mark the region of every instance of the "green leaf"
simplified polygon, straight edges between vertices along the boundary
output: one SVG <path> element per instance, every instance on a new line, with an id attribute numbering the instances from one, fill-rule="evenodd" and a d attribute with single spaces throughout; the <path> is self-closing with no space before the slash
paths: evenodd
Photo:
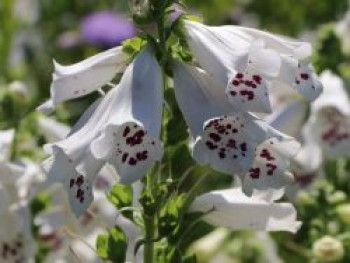
<path id="1" fill-rule="evenodd" d="M 126 236 L 122 230 L 118 227 L 114 227 L 110 232 L 110 233 L 108 241 L 108 257 L 112 262 L 119 263 L 124 263 L 126 258 L 127 243 L 127 239 Z"/>
<path id="2" fill-rule="evenodd" d="M 127 40 L 122 43 L 123 47 L 123 52 L 131 56 L 135 56 L 136 54 L 140 52 L 140 51 L 147 42 L 142 38 L 138 37 L 135 38 Z"/>
<path id="3" fill-rule="evenodd" d="M 102 234 L 97 237 L 96 245 L 98 256 L 102 259 L 107 260 L 108 258 L 108 235 L 104 234 Z"/>
<path id="4" fill-rule="evenodd" d="M 182 214 L 182 209 L 184 206 L 186 198 L 185 199 L 185 194 L 183 194 L 174 197 L 161 209 L 159 219 L 159 231 L 160 235 L 165 236 L 167 236 L 173 233 L 181 222 Z"/>
<path id="5" fill-rule="evenodd" d="M 110 194 L 107 195 L 108 200 L 119 210 L 123 208 L 132 206 L 133 196 L 133 191 L 131 186 L 119 184 L 115 184 L 112 189 L 110 193 Z M 131 211 L 123 211 L 122 214 L 126 217 L 132 220 L 133 216 Z"/>
<path id="6" fill-rule="evenodd" d="M 104 260 L 108 260 L 114 263 L 124 263 L 126 258 L 127 243 L 127 239 L 125 234 L 120 228 L 116 226 L 110 230 L 108 234 L 103 234 L 98 236 L 96 243 L 97 252 L 99 257 Z"/>

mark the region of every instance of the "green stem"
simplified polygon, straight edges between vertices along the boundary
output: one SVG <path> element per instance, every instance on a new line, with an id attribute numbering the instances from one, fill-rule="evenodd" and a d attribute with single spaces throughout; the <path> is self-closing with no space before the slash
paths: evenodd
<path id="1" fill-rule="evenodd" d="M 154 242 L 156 230 L 156 215 L 148 215 L 144 214 L 143 219 L 144 219 L 145 231 L 144 257 L 144 263 L 155 263 L 154 254 Z M 164 17 L 164 11 L 161 7 L 158 12 L 160 14 L 157 20 L 158 34 L 158 41 L 161 58 L 160 59 L 160 64 L 162 68 L 163 81 L 164 89 L 166 84 L 166 76 L 164 68 L 167 60 L 167 47 L 165 34 Z M 150 172 L 147 178 L 147 186 L 148 190 L 154 193 L 155 187 L 154 188 L 155 178 L 157 178 L 158 171 L 156 168 L 154 172 Z M 158 6 L 162 6 L 161 4 Z"/>
<path id="2" fill-rule="evenodd" d="M 144 215 L 145 231 L 145 236 L 144 255 L 144 263 L 154 263 L 154 241 L 153 241 L 155 237 L 155 216 L 150 216 Z"/>

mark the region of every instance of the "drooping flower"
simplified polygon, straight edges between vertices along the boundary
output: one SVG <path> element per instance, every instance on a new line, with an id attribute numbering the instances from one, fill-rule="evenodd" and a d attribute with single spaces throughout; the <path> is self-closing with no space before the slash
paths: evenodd
<path id="1" fill-rule="evenodd" d="M 66 139 L 54 144 L 46 146 L 46 150 L 54 155 L 46 161 L 44 165 L 50 179 L 54 181 L 62 182 L 67 190 L 72 208 L 76 215 L 81 215 L 93 199 L 91 186 L 97 173 L 106 163 L 110 163 L 117 171 L 122 183 L 131 183 L 141 178 L 154 163 L 162 157 L 162 147 L 159 139 L 163 99 L 161 70 L 150 48 L 145 48 L 127 68 L 119 85 L 114 88 L 101 100 L 94 103 L 81 118 Z M 147 78 L 147 82 L 143 81 Z"/>
<path id="2" fill-rule="evenodd" d="M 81 25 L 81 36 L 83 40 L 90 45 L 100 47 L 107 48 L 111 48 L 121 44 L 125 40 L 132 38 L 136 35 L 136 30 L 133 24 L 121 15 L 106 11 L 91 14 L 84 18 Z"/>
<path id="3" fill-rule="evenodd" d="M 203 220 L 214 225 L 225 227 L 236 230 L 239 229 L 261 231 L 285 231 L 296 232 L 300 227 L 301 223 L 296 220 L 296 212 L 293 206 L 287 203 L 274 203 L 275 199 L 270 200 L 258 195 L 250 197 L 247 196 L 238 188 L 210 192 L 202 195 L 197 198 L 191 206 L 191 210 L 205 213 Z"/>
<path id="4" fill-rule="evenodd" d="M 202 68 L 206 71 L 220 84 L 220 88 L 226 88 L 226 93 L 229 99 L 236 108 L 240 110 L 246 110 L 256 112 L 270 112 L 269 89 L 270 85 L 285 85 L 294 89 L 307 98 L 312 101 L 322 92 L 322 85 L 318 80 L 311 65 L 306 60 L 311 54 L 311 48 L 308 43 L 298 42 L 257 30 L 234 26 L 211 27 L 195 22 L 185 20 L 184 24 L 188 43 L 196 59 Z"/>
<path id="5" fill-rule="evenodd" d="M 37 248 L 36 243 L 33 238 L 31 232 L 31 226 L 30 213 L 28 207 L 25 205 L 18 204 L 13 206 L 5 213 L 0 214 L 0 247 L 1 251 L 0 256 L 0 261 L 5 263 L 26 262 L 33 262 L 36 252 Z"/>
<path id="6" fill-rule="evenodd" d="M 281 188 L 290 181 L 291 175 L 287 172 L 289 168 L 289 159 L 299 150 L 299 144 L 292 138 L 281 133 L 269 126 L 266 122 L 247 112 L 235 111 L 221 88 L 202 70 L 179 63 L 175 63 L 174 68 L 174 91 L 181 110 L 190 129 L 192 152 L 194 159 L 202 164 L 208 164 L 213 168 L 229 174 L 239 173 L 242 178 L 245 192 L 251 194 L 253 189 Z"/>

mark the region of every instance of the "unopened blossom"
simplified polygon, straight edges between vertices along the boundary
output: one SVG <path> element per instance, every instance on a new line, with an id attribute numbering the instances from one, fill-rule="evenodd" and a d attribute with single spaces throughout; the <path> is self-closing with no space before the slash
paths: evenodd
<path id="1" fill-rule="evenodd" d="M 313 255 L 316 259 L 321 261 L 324 262 L 334 262 L 339 260 L 343 258 L 344 254 L 344 248 L 342 242 L 335 238 L 330 236 L 325 236 L 320 239 L 316 240 L 314 244 L 313 243 L 312 251 Z"/>
<path id="2" fill-rule="evenodd" d="M 285 231 L 296 232 L 300 227 L 301 223 L 296 220 L 296 211 L 292 205 L 288 203 L 274 203 L 275 197 L 271 199 L 264 198 L 260 195 L 254 195 L 251 197 L 246 196 L 238 187 L 233 189 L 220 190 L 207 193 L 200 196 L 195 200 L 191 206 L 191 210 L 202 212 L 205 214 L 203 219 L 209 223 L 218 226 L 226 227 L 235 230 L 239 229 L 261 231 Z"/>

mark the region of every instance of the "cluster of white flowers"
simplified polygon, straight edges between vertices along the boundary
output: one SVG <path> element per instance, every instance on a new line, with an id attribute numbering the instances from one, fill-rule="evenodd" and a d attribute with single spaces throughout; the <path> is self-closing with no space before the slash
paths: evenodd
<path id="1" fill-rule="evenodd" d="M 24 161 L 21 163 L 11 163 L 9 159 L 11 154 L 12 143 L 14 136 L 14 130 L 5 130 L 0 132 L 0 194 L 1 198 L 0 207 L 0 261 L 5 263 L 20 262 L 34 262 L 34 258 L 37 248 L 36 243 L 32 236 L 31 227 L 31 218 L 29 206 L 29 202 L 36 192 L 40 183 L 43 179 L 43 175 L 37 165 L 28 161 Z"/>
<path id="2" fill-rule="evenodd" d="M 307 59 L 311 54 L 311 47 L 308 43 L 298 42 L 257 30 L 234 26 L 211 27 L 184 19 L 183 28 L 191 51 L 197 64 L 189 64 L 173 59 L 170 63 L 173 72 L 175 96 L 189 129 L 192 156 L 199 164 L 208 165 L 218 171 L 238 176 L 242 182 L 242 190 L 238 188 L 210 193 L 199 198 L 192 206 L 193 210 L 203 211 L 215 207 L 214 212 L 207 216 L 221 219 L 208 219 L 214 223 L 234 228 L 247 228 L 259 230 L 281 230 L 296 231 L 299 225 L 295 220 L 295 210 L 291 204 L 273 203 L 280 197 L 284 187 L 294 180 L 289 167 L 290 159 L 297 154 L 300 145 L 294 138 L 282 133 L 269 124 L 264 117 L 275 111 L 271 95 L 273 90 L 289 90 L 313 102 L 322 92 L 322 85 Z M 50 181 L 62 183 L 67 191 L 71 208 L 77 216 L 82 215 L 93 201 L 93 183 L 99 171 L 108 165 L 114 168 L 122 183 L 132 183 L 142 178 L 155 162 L 162 159 L 163 149 L 160 139 L 162 111 L 164 101 L 162 72 L 151 45 L 146 45 L 130 64 L 121 47 L 113 48 L 71 66 L 62 66 L 55 62 L 55 70 L 51 87 L 51 99 L 38 108 L 44 112 L 52 112 L 55 106 L 59 103 L 91 93 L 110 83 L 117 73 L 124 72 L 120 82 L 105 95 L 90 106 L 65 139 L 45 146 L 45 150 L 53 155 L 43 163 Z"/>

